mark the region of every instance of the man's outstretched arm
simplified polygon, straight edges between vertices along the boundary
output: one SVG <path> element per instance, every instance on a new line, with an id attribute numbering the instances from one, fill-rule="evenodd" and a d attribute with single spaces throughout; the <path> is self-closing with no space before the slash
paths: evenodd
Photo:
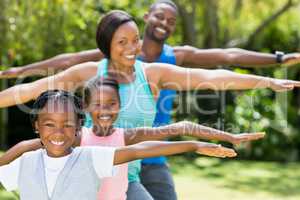
<path id="1" fill-rule="evenodd" d="M 104 58 L 104 56 L 99 49 L 95 49 L 91 50 L 88 50 L 75 53 L 67 53 L 55 56 L 55 57 L 42 61 L 30 64 L 23 66 L 11 68 L 7 70 L 3 71 L 0 71 L 0 79 L 11 78 L 15 78 L 19 76 L 44 76 L 53 75 L 53 74 L 68 68 L 72 66 L 86 62 L 93 61 L 98 61 Z"/>
<path id="2" fill-rule="evenodd" d="M 233 65 L 243 67 L 269 67 L 278 64 L 288 65 L 300 63 L 300 53 L 294 53 L 284 54 L 280 52 L 275 54 L 263 53 L 236 48 L 222 49 L 200 49 L 190 46 L 179 46 L 174 48 L 174 52 L 177 60 L 177 65 L 183 66 L 194 67 L 208 68 L 212 68 L 218 65 L 224 65 L 231 66 Z"/>

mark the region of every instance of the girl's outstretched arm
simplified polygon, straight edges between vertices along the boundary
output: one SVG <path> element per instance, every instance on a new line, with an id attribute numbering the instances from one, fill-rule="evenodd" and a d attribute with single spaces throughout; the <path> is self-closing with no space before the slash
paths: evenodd
<path id="1" fill-rule="evenodd" d="M 233 134 L 212 128 L 200 125 L 192 122 L 186 121 L 182 121 L 168 125 L 159 127 L 145 127 L 130 129 L 125 129 L 125 141 L 127 145 L 133 144 L 144 141 L 153 140 L 164 140 L 171 137 L 178 136 L 192 136 L 200 139 L 211 140 L 217 140 L 222 141 L 229 142 L 233 144 L 237 144 L 248 141 L 257 140 L 263 138 L 266 134 L 262 132 L 257 133 L 253 133 Z"/>
<path id="2" fill-rule="evenodd" d="M 115 152 L 114 165 L 120 164 L 134 160 L 152 157 L 161 156 L 166 156 L 188 152 L 195 152 L 204 155 L 224 158 L 227 157 L 234 157 L 238 154 L 232 149 L 224 147 L 223 146 L 211 143 L 191 141 L 173 142 L 151 141 L 147 141 L 149 142 L 144 142 L 133 145 L 117 148 Z"/>
<path id="3" fill-rule="evenodd" d="M 39 138 L 37 139 L 33 139 L 20 142 L 5 152 L 0 158 L 0 166 L 8 164 L 19 157 L 25 152 L 37 150 L 37 149 L 42 148 L 42 145 L 40 140 Z"/>
<path id="4" fill-rule="evenodd" d="M 19 157 L 23 154 L 27 152 L 36 150 L 42 148 L 43 148 L 43 146 L 40 139 L 39 138 L 35 138 L 37 139 L 34 139 L 22 141 L 15 145 L 9 149 L 4 153 L 2 155 L 0 158 L 0 166 L 8 164 L 14 160 Z M 81 139 L 81 135 L 78 135 L 75 140 L 74 147 L 79 146 L 80 146 Z"/>

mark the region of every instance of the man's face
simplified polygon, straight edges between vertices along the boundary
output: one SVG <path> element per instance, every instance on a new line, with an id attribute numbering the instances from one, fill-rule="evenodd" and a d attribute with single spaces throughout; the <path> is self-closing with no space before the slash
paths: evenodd
<path id="1" fill-rule="evenodd" d="M 163 3 L 155 5 L 155 6 L 151 11 L 144 16 L 144 20 L 146 24 L 146 28 L 145 32 L 146 36 L 155 41 L 161 43 L 165 42 L 168 38 L 175 30 L 176 24 L 177 10 L 170 5 Z"/>

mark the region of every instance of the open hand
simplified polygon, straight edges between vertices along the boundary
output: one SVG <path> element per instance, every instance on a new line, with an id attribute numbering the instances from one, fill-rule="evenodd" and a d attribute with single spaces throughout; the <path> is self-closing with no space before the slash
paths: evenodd
<path id="1" fill-rule="evenodd" d="M 289 66 L 297 64 L 300 64 L 300 53 L 289 53 L 291 54 L 286 54 L 284 55 L 282 60 L 283 60 L 282 64 L 285 66 Z"/>
<path id="2" fill-rule="evenodd" d="M 209 156 L 216 157 L 224 158 L 227 157 L 234 157 L 238 154 L 232 149 L 224 147 L 221 145 L 214 144 L 210 143 L 200 142 L 198 144 L 198 148 L 196 151 L 196 153 Z"/>
<path id="3" fill-rule="evenodd" d="M 246 133 L 233 135 L 231 140 L 230 141 L 231 143 L 235 145 L 239 145 L 240 143 L 252 141 L 257 140 L 264 138 L 265 134 L 265 132 L 260 132 L 256 133 Z"/>
<path id="4" fill-rule="evenodd" d="M 300 87 L 300 81 L 287 80 L 281 79 L 271 79 L 270 86 L 270 87 L 273 91 L 280 92 L 286 91 L 294 89 L 294 87 Z"/>

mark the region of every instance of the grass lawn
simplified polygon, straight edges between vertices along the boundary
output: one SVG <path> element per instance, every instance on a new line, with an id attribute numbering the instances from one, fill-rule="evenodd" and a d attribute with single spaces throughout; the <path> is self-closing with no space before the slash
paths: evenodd
<path id="1" fill-rule="evenodd" d="M 200 157 L 191 163 L 182 157 L 170 157 L 170 162 L 175 181 L 178 194 L 180 200 L 300 200 L 300 163 L 295 163 L 283 164 L 272 162 L 238 161 L 223 161 L 213 158 Z M 17 198 L 12 194 L 0 189 L 0 200 L 17 200 Z"/>
<path id="2" fill-rule="evenodd" d="M 194 161 L 193 164 L 186 164 L 189 162 L 181 157 L 170 158 L 171 167 L 174 175 L 177 192 L 180 200 L 256 200 L 300 200 L 300 163 L 295 163 L 283 164 L 272 162 L 238 161 L 229 161 L 223 162 L 218 159 L 201 157 Z"/>

